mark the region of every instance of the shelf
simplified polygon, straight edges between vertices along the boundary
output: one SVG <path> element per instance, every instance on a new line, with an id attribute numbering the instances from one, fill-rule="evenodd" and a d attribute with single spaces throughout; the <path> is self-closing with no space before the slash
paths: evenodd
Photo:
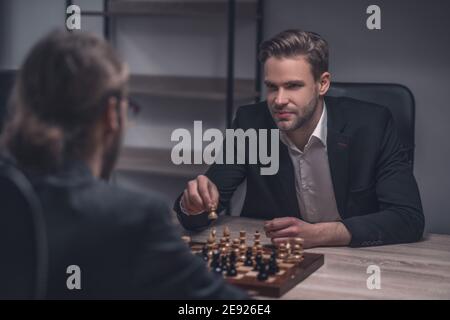
<path id="1" fill-rule="evenodd" d="M 227 1 L 175 1 L 171 2 L 136 0 L 117 0 L 115 1 L 110 1 L 108 12 L 94 11 L 84 11 L 82 15 L 101 16 L 181 16 L 204 17 L 226 17 L 228 4 Z M 257 5 L 255 1 L 236 1 L 236 18 L 256 18 L 256 7 Z"/>
<path id="2" fill-rule="evenodd" d="M 130 80 L 130 93 L 158 97 L 200 99 L 222 101 L 226 101 L 226 79 L 222 78 L 190 77 L 168 76 L 131 75 Z M 258 93 L 254 91 L 255 86 L 253 80 L 241 79 L 236 79 L 234 89 L 234 100 L 237 102 L 248 100 L 250 103 L 258 97 Z"/>
<path id="3" fill-rule="evenodd" d="M 133 147 L 125 146 L 122 150 L 115 170 L 138 172 L 182 178 L 193 178 L 207 171 L 208 165 L 176 165 L 171 162 L 171 149 L 158 149 Z"/>

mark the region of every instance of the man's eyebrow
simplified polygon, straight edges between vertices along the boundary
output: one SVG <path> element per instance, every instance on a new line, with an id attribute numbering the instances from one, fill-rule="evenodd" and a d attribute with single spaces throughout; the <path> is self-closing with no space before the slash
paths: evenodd
<path id="1" fill-rule="evenodd" d="M 281 84 L 283 86 L 295 85 L 299 85 L 304 86 L 305 84 L 306 83 L 302 80 L 290 80 L 292 81 L 287 81 Z M 274 83 L 268 80 L 264 80 L 264 84 L 267 86 L 279 86 Z"/>
<path id="2" fill-rule="evenodd" d="M 264 80 L 264 84 L 267 86 L 274 86 L 276 85 L 272 82 L 268 80 Z"/>
<path id="3" fill-rule="evenodd" d="M 282 84 L 285 85 L 300 85 L 304 86 L 305 84 L 306 83 L 302 80 L 291 80 L 293 81 L 288 81 Z"/>

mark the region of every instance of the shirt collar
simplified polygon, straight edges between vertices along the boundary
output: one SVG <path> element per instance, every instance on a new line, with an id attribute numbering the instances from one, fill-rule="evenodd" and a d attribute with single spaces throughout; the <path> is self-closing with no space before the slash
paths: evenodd
<path id="1" fill-rule="evenodd" d="M 307 145 L 309 145 L 310 144 L 313 137 L 317 138 L 323 145 L 326 149 L 327 143 L 326 144 L 327 138 L 327 110 L 326 105 L 324 100 L 323 105 L 323 109 L 322 114 L 317 125 L 316 126 L 311 136 L 308 141 Z M 287 136 L 283 131 L 280 131 L 280 140 L 286 145 L 291 148 L 297 149 L 296 148 Z"/>
<path id="2" fill-rule="evenodd" d="M 327 111 L 325 101 L 323 103 L 323 111 L 319 121 L 315 129 L 312 134 L 312 136 L 314 136 L 318 138 L 326 148 L 327 142 L 326 144 L 327 138 Z"/>

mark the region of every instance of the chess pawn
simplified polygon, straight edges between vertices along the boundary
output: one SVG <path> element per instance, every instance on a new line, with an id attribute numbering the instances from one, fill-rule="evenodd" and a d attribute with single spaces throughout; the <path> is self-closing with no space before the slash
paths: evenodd
<path id="1" fill-rule="evenodd" d="M 302 248 L 299 244 L 295 244 L 293 250 L 293 258 L 296 260 L 301 260 L 303 256 L 303 253 Z"/>
<path id="2" fill-rule="evenodd" d="M 212 260 L 213 254 L 213 250 L 209 250 L 207 254 L 207 260 L 210 261 Z"/>
<path id="3" fill-rule="evenodd" d="M 225 246 L 227 253 L 228 255 L 231 251 L 232 246 L 228 241 L 227 243 L 226 241 Z"/>
<path id="4" fill-rule="evenodd" d="M 228 226 L 225 226 L 224 230 L 223 231 L 223 236 L 226 240 L 228 243 L 230 240 L 230 234 L 231 234 L 229 229 Z"/>
<path id="5" fill-rule="evenodd" d="M 207 240 L 207 242 L 208 250 L 212 251 L 214 249 L 214 245 L 215 239 L 214 239 L 212 234 L 210 234 Z"/>
<path id="6" fill-rule="evenodd" d="M 235 252 L 234 251 L 230 253 L 229 258 L 230 264 L 235 264 L 237 259 L 237 256 Z"/>
<path id="7" fill-rule="evenodd" d="M 290 249 L 292 249 L 290 241 L 289 240 L 286 244 L 286 256 L 290 256 L 292 252 L 292 250 Z"/>
<path id="8" fill-rule="evenodd" d="M 236 267 L 234 264 L 231 264 L 228 269 L 227 272 L 227 276 L 230 277 L 235 277 L 237 276 L 237 272 Z"/>
<path id="9" fill-rule="evenodd" d="M 240 232 L 239 241 L 240 239 L 240 244 L 245 244 L 246 242 L 246 231 L 242 230 Z"/>
<path id="10" fill-rule="evenodd" d="M 221 238 L 220 241 L 219 250 L 222 255 L 226 255 L 226 249 L 227 251 L 226 244 L 226 240 L 225 238 Z"/>
<path id="11" fill-rule="evenodd" d="M 214 270 L 220 263 L 219 258 L 220 260 L 220 253 L 217 251 L 211 251 L 211 256 L 209 260 L 211 261 L 210 263 L 210 267 Z"/>
<path id="12" fill-rule="evenodd" d="M 227 267 L 228 263 L 228 257 L 226 255 L 222 255 L 221 258 L 221 262 L 220 264 L 223 270 L 223 271 L 227 271 L 228 265 Z"/>
<path id="13" fill-rule="evenodd" d="M 266 264 L 262 263 L 259 268 L 259 274 L 258 272 L 257 279 L 260 281 L 265 281 L 269 278 L 269 274 L 268 269 Z"/>
<path id="14" fill-rule="evenodd" d="M 240 244 L 239 247 L 239 260 L 243 262 L 244 260 L 245 262 L 246 256 L 246 248 L 247 248 L 245 244 Z"/>
<path id="15" fill-rule="evenodd" d="M 187 236 L 182 236 L 182 238 L 183 242 L 184 242 L 188 245 L 190 245 L 191 241 L 191 237 Z"/>
<path id="16" fill-rule="evenodd" d="M 294 238 L 294 245 L 296 244 L 302 246 L 303 246 L 304 242 L 304 239 L 300 238 L 296 237 L 298 238 Z"/>
<path id="17" fill-rule="evenodd" d="M 235 252 L 233 253 L 237 256 L 235 257 L 239 257 L 239 252 L 240 254 L 239 247 L 239 239 L 233 239 L 231 247 L 231 252 Z"/>
<path id="18" fill-rule="evenodd" d="M 284 260 L 287 256 L 287 254 L 286 243 L 281 243 L 278 248 L 278 258 L 282 260 Z"/>
<path id="19" fill-rule="evenodd" d="M 257 254 L 261 254 L 262 256 L 263 252 L 263 247 L 261 244 L 257 245 L 256 249 L 258 250 L 256 250 Z"/>
<path id="20" fill-rule="evenodd" d="M 213 205 L 210 208 L 210 213 L 208 215 L 208 220 L 210 220 L 214 221 L 218 219 L 218 216 L 216 212 L 216 207 L 217 206 Z"/>
<path id="21" fill-rule="evenodd" d="M 278 273 L 279 272 L 279 268 L 277 264 L 276 259 L 271 259 L 269 262 L 268 274 L 270 275 L 274 275 Z"/>

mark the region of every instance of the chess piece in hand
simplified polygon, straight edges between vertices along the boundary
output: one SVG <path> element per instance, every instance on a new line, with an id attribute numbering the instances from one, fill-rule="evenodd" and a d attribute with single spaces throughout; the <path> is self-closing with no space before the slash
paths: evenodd
<path id="1" fill-rule="evenodd" d="M 211 205 L 210 210 L 208 215 L 208 219 L 214 221 L 218 219 L 218 216 L 216 212 L 216 207 L 215 205 Z"/>
<path id="2" fill-rule="evenodd" d="M 217 188 L 215 184 L 207 177 L 203 175 L 199 175 L 198 177 L 190 181 L 189 181 L 181 199 L 181 206 L 187 214 L 192 215 L 200 214 L 208 211 L 210 217 L 216 219 L 217 215 L 216 211 L 219 200 L 219 193 Z"/>

